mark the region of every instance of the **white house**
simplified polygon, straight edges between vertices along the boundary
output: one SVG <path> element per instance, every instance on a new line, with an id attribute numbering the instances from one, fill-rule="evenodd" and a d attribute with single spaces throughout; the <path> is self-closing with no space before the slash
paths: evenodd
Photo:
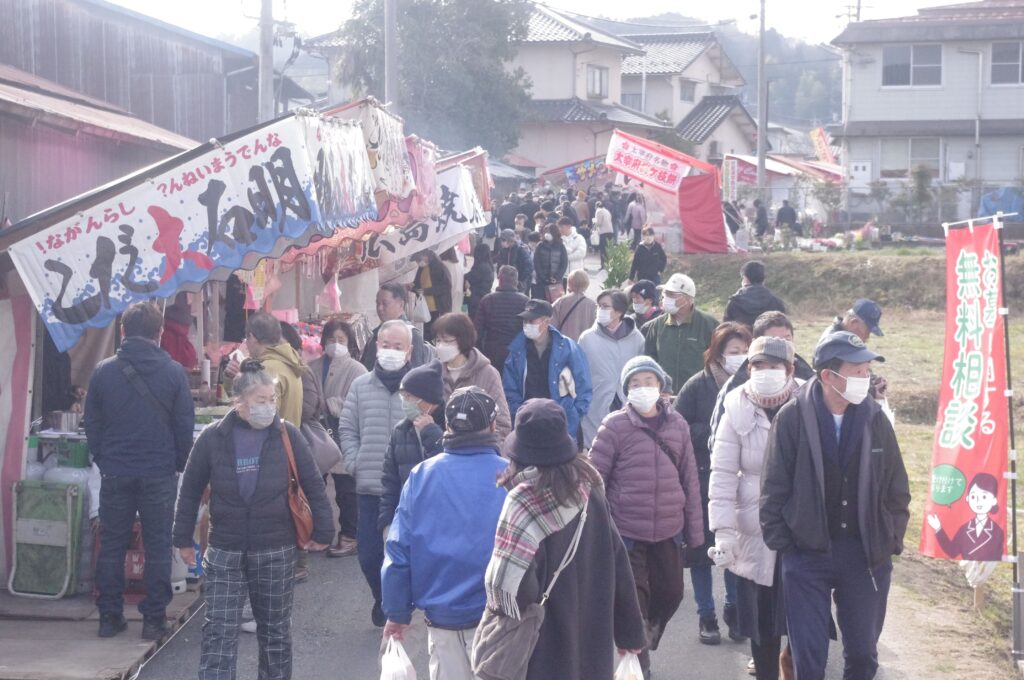
<path id="1" fill-rule="evenodd" d="M 653 132 L 669 128 L 671 124 L 621 104 L 623 57 L 643 54 L 643 49 L 633 42 L 601 31 L 545 6 L 535 5 L 529 20 L 527 35 L 517 44 L 517 52 L 509 68 L 522 68 L 532 81 L 531 96 L 518 145 L 513 153 L 532 160 L 549 169 L 605 154 L 612 132 L 616 128 L 646 138 Z"/>
<path id="2" fill-rule="evenodd" d="M 949 183 L 962 179 L 979 180 L 986 188 L 1017 184 L 1024 175 L 1024 0 L 984 0 L 919 10 L 916 16 L 852 23 L 832 42 L 843 50 L 843 122 L 830 130 L 842 145 L 842 156 L 852 193 L 865 193 L 871 181 L 883 180 L 896 185 L 908 181 L 916 168 L 927 168 L 936 182 Z"/>
<path id="3" fill-rule="evenodd" d="M 757 124 L 742 104 L 738 95 L 707 95 L 675 126 L 679 136 L 695 145 L 694 156 L 715 164 L 721 163 L 725 154 L 745 154 L 756 153 L 756 140 Z"/>

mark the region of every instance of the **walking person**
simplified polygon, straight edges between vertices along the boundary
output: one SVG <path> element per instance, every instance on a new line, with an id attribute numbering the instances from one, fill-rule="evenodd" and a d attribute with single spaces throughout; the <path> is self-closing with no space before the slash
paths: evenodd
<path id="1" fill-rule="evenodd" d="M 562 239 L 560 230 L 556 224 L 548 224 L 543 229 L 542 240 L 538 245 L 533 255 L 534 272 L 536 280 L 533 291 L 533 298 L 547 300 L 552 303 L 558 297 L 552 291 L 553 286 L 561 289 L 562 281 L 568 269 L 568 255 Z"/>
<path id="2" fill-rule="evenodd" d="M 614 238 L 614 224 L 613 217 L 610 210 L 605 205 L 603 201 L 599 200 L 595 203 L 594 222 L 594 229 L 596 229 L 599 235 L 599 250 L 601 261 L 601 268 L 605 269 L 607 265 L 607 249 L 608 243 Z"/>
<path id="3" fill-rule="evenodd" d="M 498 371 L 502 370 L 507 354 L 509 345 L 522 330 L 522 324 L 518 316 L 526 307 L 530 299 L 521 292 L 516 268 L 508 265 L 503 265 L 498 271 L 498 282 L 496 290 L 483 298 L 473 320 L 477 333 L 477 347 Z"/>
<path id="4" fill-rule="evenodd" d="M 684 418 L 662 400 L 661 395 L 667 386 L 667 375 L 657 363 L 644 355 L 628 361 L 619 378 L 629 404 L 604 418 L 590 452 L 590 459 L 604 480 L 608 495 L 610 512 L 625 542 L 647 631 L 647 644 L 640 656 L 641 666 L 649 676 L 650 651 L 656 650 L 666 627 L 682 600 L 684 587 L 683 581 L 682 546 L 696 549 L 705 542 L 699 481 L 688 427 Z"/>
<path id="5" fill-rule="evenodd" d="M 565 336 L 576 342 L 582 333 L 592 326 L 596 317 L 597 307 L 596 303 L 586 295 L 590 285 L 590 279 L 584 270 L 578 269 L 570 272 L 567 278 L 568 286 L 567 293 L 554 302 L 552 324 Z"/>
<path id="6" fill-rule="evenodd" d="M 276 401 L 278 412 L 283 419 L 297 426 L 301 424 L 303 403 L 302 379 L 307 369 L 300 355 L 289 343 L 284 340 L 281 323 L 277 318 L 266 312 L 257 312 L 247 318 L 245 343 L 250 358 L 258 359 L 264 367 L 275 379 Z M 240 365 L 236 360 L 232 359 L 225 370 L 225 388 L 232 389 L 231 380 L 237 375 Z"/>
<path id="7" fill-rule="evenodd" d="M 736 321 L 751 328 L 758 317 L 765 312 L 776 311 L 785 314 L 786 310 L 785 304 L 770 290 L 764 285 L 765 277 L 765 264 L 758 260 L 749 260 L 741 266 L 741 288 L 728 299 L 723 319 L 727 321 Z"/>
<path id="8" fill-rule="evenodd" d="M 763 250 L 769 250 L 769 228 L 770 228 L 767 208 L 766 208 L 761 199 L 755 199 L 753 205 L 755 212 L 755 216 L 754 220 L 755 226 L 755 235 L 759 244 Z"/>
<path id="9" fill-rule="evenodd" d="M 452 282 L 448 269 L 433 251 L 425 250 L 413 257 L 418 266 L 411 288 L 414 293 L 422 295 L 430 313 L 430 321 L 425 323 L 423 329 L 424 339 L 428 342 L 433 341 L 432 324 L 442 314 L 449 313 L 452 309 Z"/>
<path id="10" fill-rule="evenodd" d="M 500 271 L 500 267 L 508 265 L 517 268 L 519 293 L 529 294 L 534 272 L 534 267 L 532 253 L 529 248 L 518 240 L 514 231 L 508 230 L 503 230 L 500 235 L 500 243 L 493 256 L 495 265 Z M 527 230 L 527 236 L 534 234 L 534 232 Z"/>
<path id="11" fill-rule="evenodd" d="M 416 367 L 428 362 L 434 357 L 433 348 L 424 341 L 424 336 L 420 329 L 411 324 L 406 313 L 406 308 L 408 297 L 408 291 L 404 285 L 394 282 L 389 282 L 381 286 L 376 295 L 375 304 L 376 313 L 381 322 L 373 331 L 367 340 L 361 354 L 360 360 L 368 371 L 372 371 L 376 363 L 378 339 L 380 330 L 386 322 L 394 320 L 404 321 L 410 328 L 413 339 L 411 358 L 411 366 Z"/>
<path id="12" fill-rule="evenodd" d="M 571 204 L 579 220 L 578 231 L 583 238 L 588 251 L 591 242 L 592 224 L 592 213 L 587 200 L 586 192 L 580 191 L 576 195 L 576 200 Z"/>
<path id="13" fill-rule="evenodd" d="M 634 320 L 626 315 L 629 300 L 621 290 L 605 290 L 598 295 L 597 302 L 598 307 L 595 324 L 582 334 L 578 343 L 587 360 L 594 389 L 591 404 L 582 421 L 583 449 L 589 449 L 605 416 L 624 407 L 627 402 L 620 379 L 622 370 L 629 360 L 643 353 L 644 339 Z"/>
<path id="14" fill-rule="evenodd" d="M 468 313 L 471 318 L 475 318 L 482 299 L 491 292 L 494 286 L 495 276 L 494 266 L 491 260 L 491 251 L 485 243 L 478 243 L 474 249 L 472 266 L 465 276 L 465 284 L 468 289 Z"/>
<path id="15" fill-rule="evenodd" d="M 174 523 L 174 543 L 187 565 L 196 565 L 193 537 L 200 502 L 209 486 L 210 531 L 208 545 L 203 557 L 205 616 L 202 635 L 199 680 L 217 680 L 236 677 L 238 633 L 246 598 L 251 604 L 257 627 L 260 678 L 286 680 L 292 676 L 291 613 L 297 548 L 295 527 L 287 498 L 293 465 L 299 485 L 308 499 L 313 521 L 312 541 L 305 548 L 322 551 L 333 535 L 331 513 L 321 477 L 307 443 L 297 427 L 280 419 L 275 408 L 275 378 L 255 359 L 244 360 L 233 384 L 235 406 L 222 420 L 202 431 L 189 457 L 182 480 Z"/>
<path id="16" fill-rule="evenodd" d="M 473 680 L 470 653 L 475 632 L 485 607 L 484 574 L 494 546 L 494 537 L 507 491 L 494 482 L 509 464 L 500 454 L 500 441 L 495 429 L 497 403 L 478 386 L 457 390 L 442 409 L 447 426 L 443 439 L 443 452 L 411 469 L 386 541 L 386 557 L 382 572 L 383 606 L 388 618 L 383 637 L 402 640 L 409 626 L 414 607 L 424 611 L 428 625 L 429 672 L 431 680 Z"/>
<path id="17" fill-rule="evenodd" d="M 662 294 L 664 313 L 641 328 L 645 338 L 645 353 L 659 363 L 670 377 L 672 389 L 678 389 L 693 375 L 701 371 L 704 366 L 704 353 L 709 345 L 712 334 L 719 322 L 713 317 L 695 307 L 696 288 L 692 279 L 684 274 L 677 273 L 672 275 L 666 284 L 660 287 Z"/>
<path id="18" fill-rule="evenodd" d="M 557 222 L 562 241 L 565 247 L 568 259 L 567 270 L 569 272 L 580 270 L 584 270 L 584 265 L 587 252 L 587 243 L 585 239 L 567 217 L 562 217 Z"/>
<path id="19" fill-rule="evenodd" d="M 745 360 L 752 339 L 749 330 L 741 324 L 726 322 L 716 328 L 704 357 L 704 369 L 690 378 L 680 389 L 676 403 L 676 410 L 687 420 L 697 464 L 704 521 L 705 543 L 710 546 L 715 540 L 709 525 L 708 507 L 710 478 L 712 469 L 709 446 L 710 424 L 717 395 L 728 380 Z M 712 562 L 705 550 L 689 551 L 687 560 L 699 618 L 699 639 L 702 644 L 717 645 L 721 639 L 713 591 Z M 724 573 L 725 599 L 722 614 L 731 640 L 743 641 L 736 625 L 736 582 L 732 572 Z"/>
<path id="20" fill-rule="evenodd" d="M 884 358 L 866 348 L 858 336 L 844 330 L 829 335 L 815 348 L 814 363 L 816 374 L 778 413 L 770 433 L 761 487 L 760 521 L 766 545 L 780 554 L 789 641 L 797 677 L 803 680 L 823 680 L 826 671 L 832 598 L 844 647 L 844 679 L 871 680 L 878 670 L 877 643 L 883 627 L 892 569 L 891 555 L 901 554 L 909 515 L 910 494 L 907 474 L 891 423 L 870 395 L 869 363 Z"/>
<path id="21" fill-rule="evenodd" d="M 451 297 L 451 304 L 450 311 L 461 312 L 465 303 L 465 258 L 462 252 L 456 247 L 452 247 L 442 253 L 440 259 L 448 272 L 450 281 Z"/>
<path id="22" fill-rule="evenodd" d="M 499 650 L 508 655 L 528 655 L 525 680 L 609 680 L 613 676 L 616 653 L 639 652 L 645 644 L 645 632 L 627 552 L 611 517 L 600 474 L 577 451 L 577 444 L 569 434 L 564 410 L 549 399 L 533 399 L 523 405 L 513 433 L 505 442 L 504 453 L 511 462 L 498 482 L 508 490 L 498 523 L 493 550 L 485 575 L 488 616 L 521 620 L 536 615 L 537 606 L 543 607 L 544 615 L 533 650 Z M 477 670 L 489 647 L 485 624 L 474 641 L 473 657 Z"/>
<path id="23" fill-rule="evenodd" d="M 781 634 L 784 628 L 781 585 L 774 552 L 764 544 L 759 521 L 760 480 L 772 421 L 780 408 L 790 399 L 800 383 L 794 376 L 794 351 L 789 341 L 770 336 L 763 336 L 753 341 L 747 355 L 752 379 L 728 395 L 711 459 L 709 519 L 715 545 L 708 552 L 718 566 L 735 575 L 736 604 L 735 625 L 738 635 L 748 637 L 757 678 L 761 680 L 778 680 L 780 673 Z"/>
<path id="24" fill-rule="evenodd" d="M 631 248 L 635 250 L 641 241 L 641 234 L 642 230 L 647 224 L 647 215 L 644 194 L 637 192 L 630 195 L 628 206 L 625 213 L 625 223 L 628 228 L 632 229 L 632 235 Z"/>
<path id="25" fill-rule="evenodd" d="M 177 487 L 175 473 L 184 469 L 192 444 L 194 425 L 194 406 L 185 369 L 159 347 L 163 316 L 154 303 L 142 302 L 129 306 L 120 317 L 124 339 L 115 356 L 101 361 L 92 375 L 86 396 L 84 426 L 91 454 L 102 476 L 99 502 L 100 550 L 96 566 L 97 606 L 100 616 L 98 637 L 112 637 L 128 628 L 123 612 L 125 583 L 125 557 L 136 516 L 141 520 L 146 566 L 144 577 L 146 594 L 137 607 L 143 616 L 142 639 L 158 640 L 166 630 L 166 607 L 172 598 L 171 575 L 171 532 Z"/>
<path id="26" fill-rule="evenodd" d="M 653 281 L 647 280 L 638 280 L 630 287 L 628 291 L 632 306 L 629 316 L 635 320 L 638 329 L 642 329 L 648 322 L 661 315 L 663 311 L 658 303 L 659 298 L 657 285 Z"/>
<path id="27" fill-rule="evenodd" d="M 318 383 L 323 399 L 322 409 L 325 413 L 326 425 L 331 432 L 337 433 L 339 421 L 349 391 L 354 380 L 368 372 L 358 359 L 359 354 L 354 331 L 349 323 L 338 319 L 330 319 L 324 324 L 321 340 L 324 354 L 310 363 L 310 372 Z M 327 557 L 336 558 L 357 554 L 357 526 L 358 502 L 354 477 L 345 471 L 344 460 L 331 471 L 338 512 L 339 529 L 335 540 L 326 551 Z"/>
<path id="28" fill-rule="evenodd" d="M 656 285 L 660 284 L 661 276 L 667 265 L 667 257 L 661 245 L 655 241 L 654 229 L 650 227 L 644 227 L 642 231 L 642 241 L 635 246 L 630 272 L 628 278 L 633 281 L 648 280 Z"/>
<path id="29" fill-rule="evenodd" d="M 778 210 L 776 218 L 776 225 L 781 234 L 783 249 L 790 250 L 794 245 L 794 235 L 797 230 L 797 215 L 795 210 L 790 205 L 788 200 L 782 200 L 782 207 Z"/>

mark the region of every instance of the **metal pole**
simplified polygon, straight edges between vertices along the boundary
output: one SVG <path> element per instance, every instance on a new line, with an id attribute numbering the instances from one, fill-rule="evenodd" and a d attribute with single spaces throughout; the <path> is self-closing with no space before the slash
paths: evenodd
<path id="1" fill-rule="evenodd" d="M 384 76 L 384 103 L 389 104 L 391 112 L 396 112 L 396 102 L 398 82 L 397 58 L 398 54 L 397 31 L 397 0 L 384 0 L 384 35 L 385 53 Z"/>
<path id="2" fill-rule="evenodd" d="M 259 69 L 258 80 L 258 114 L 259 122 L 268 121 L 274 117 L 273 54 L 274 25 L 273 20 L 273 0 L 262 0 L 259 25 L 260 37 Z"/>
<path id="3" fill-rule="evenodd" d="M 758 110 L 757 133 L 757 173 L 756 178 L 758 195 L 763 201 L 766 182 L 765 160 L 767 149 L 767 127 L 768 93 L 766 73 L 765 38 L 765 8 L 766 0 L 760 0 L 760 22 L 758 52 Z"/>

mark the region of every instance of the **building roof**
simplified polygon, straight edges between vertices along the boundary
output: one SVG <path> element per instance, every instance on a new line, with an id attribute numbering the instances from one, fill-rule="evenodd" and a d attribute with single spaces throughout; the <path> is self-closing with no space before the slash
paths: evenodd
<path id="1" fill-rule="evenodd" d="M 305 50 L 318 53 L 340 48 L 343 46 L 343 41 L 341 29 L 337 29 L 333 31 L 303 40 L 302 46 Z"/>
<path id="2" fill-rule="evenodd" d="M 664 74 L 679 74 L 685 69 L 714 42 L 713 34 L 707 32 L 678 34 L 630 35 L 625 37 L 642 46 L 646 54 L 628 56 L 623 59 L 622 68 L 622 75 L 639 75 L 645 72 L 649 75 Z"/>
<path id="3" fill-rule="evenodd" d="M 176 151 L 189 149 L 197 145 L 195 141 L 147 122 L 125 111 L 9 66 L 0 65 L 0 112 L 22 117 L 59 127 L 115 139 L 123 139 Z"/>
<path id="4" fill-rule="evenodd" d="M 831 42 L 841 46 L 862 43 L 878 43 L 916 41 L 934 41 L 1024 39 L 1024 0 L 982 0 L 977 2 L 971 2 L 919 9 L 917 15 L 852 23 Z"/>
<path id="5" fill-rule="evenodd" d="M 961 120 L 914 120 L 892 121 L 852 121 L 845 125 L 839 124 L 828 126 L 828 132 L 835 138 L 873 137 L 882 136 L 973 136 L 975 132 L 975 122 L 972 118 Z M 1013 135 L 1024 135 L 1024 119 L 984 119 L 980 120 L 980 133 L 986 136 Z"/>
<path id="6" fill-rule="evenodd" d="M 522 43 L 558 44 L 583 42 L 600 44 L 617 49 L 625 53 L 642 54 L 644 49 L 629 40 L 602 31 L 591 25 L 543 5 L 535 3 L 528 21 L 527 34 Z"/>
<path id="7" fill-rule="evenodd" d="M 665 128 L 672 127 L 669 123 L 620 104 L 607 104 L 585 101 L 575 97 L 570 99 L 530 100 L 526 107 L 527 120 L 547 122 L 586 123 L 595 122 L 608 122 L 648 128 Z"/>
<path id="8" fill-rule="evenodd" d="M 675 128 L 682 139 L 698 144 L 702 144 L 717 130 L 719 126 L 729 118 L 733 116 L 749 136 L 756 135 L 756 124 L 736 95 L 717 95 L 704 97 L 697 105 Z"/>

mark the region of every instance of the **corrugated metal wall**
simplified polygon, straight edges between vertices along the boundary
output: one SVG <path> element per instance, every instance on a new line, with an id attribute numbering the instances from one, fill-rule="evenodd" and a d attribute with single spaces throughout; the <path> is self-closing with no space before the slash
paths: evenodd
<path id="1" fill-rule="evenodd" d="M 159 126 L 201 141 L 255 124 L 257 108 L 255 58 L 227 52 L 150 23 L 135 19 L 81 0 L 0 0 L 0 61 L 113 104 Z M 254 68 L 227 79 L 226 74 L 249 66 Z"/>

